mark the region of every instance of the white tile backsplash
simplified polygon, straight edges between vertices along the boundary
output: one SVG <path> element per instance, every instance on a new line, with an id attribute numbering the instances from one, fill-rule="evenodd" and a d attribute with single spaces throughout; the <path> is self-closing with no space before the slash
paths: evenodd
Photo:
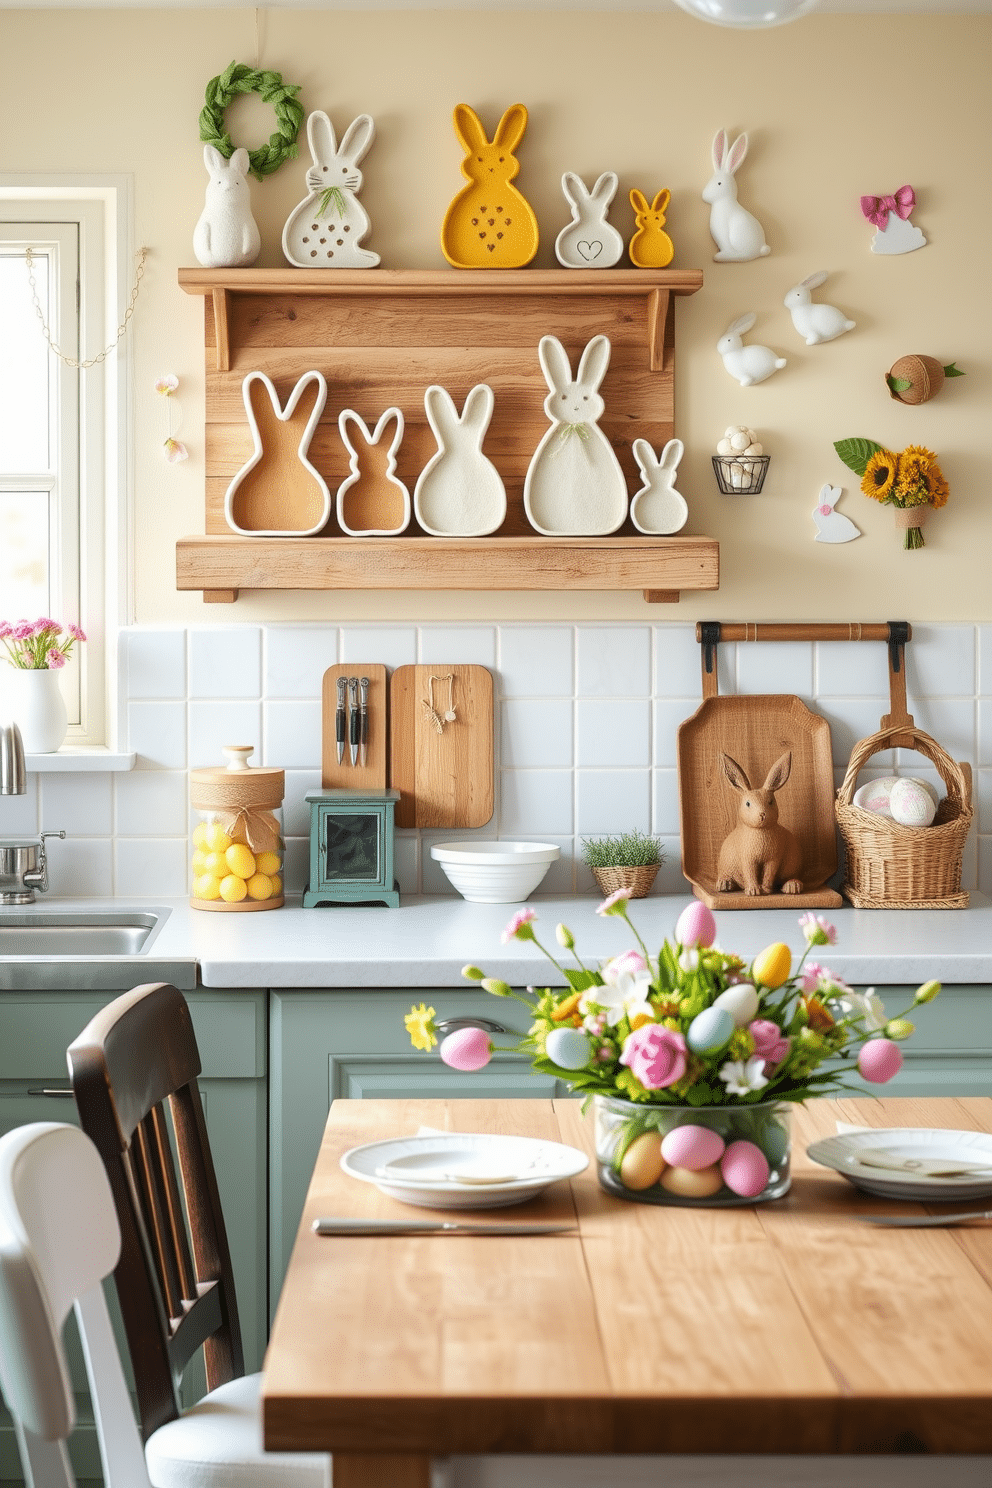
<path id="1" fill-rule="evenodd" d="M 660 836 L 666 858 L 654 892 L 685 893 L 679 836 L 676 730 L 701 702 L 700 653 L 693 624 L 653 621 L 643 624 L 258 625 L 177 629 L 136 628 L 121 634 L 122 712 L 138 766 L 131 775 L 30 774 L 27 796 L 0 799 L 0 836 L 65 827 L 68 839 L 50 844 L 53 894 L 185 894 L 188 888 L 188 766 L 221 765 L 223 744 L 252 743 L 256 762 L 286 769 L 287 889 L 299 893 L 308 874 L 309 793 L 319 791 L 322 672 L 337 659 L 350 663 L 475 662 L 493 669 L 496 701 L 496 811 L 491 822 L 468 835 L 454 829 L 397 834 L 397 871 L 403 892 L 455 892 L 429 856 L 430 843 L 466 835 L 553 841 L 563 849 L 541 891 L 597 892 L 581 857 L 581 838 L 639 829 Z M 906 653 L 910 706 L 917 722 L 952 755 L 975 766 L 976 826 L 963 854 L 965 883 L 992 891 L 992 627 L 916 625 Z M 750 643 L 718 647 L 719 693 L 796 692 L 829 720 L 836 782 L 841 782 L 854 743 L 875 731 L 889 706 L 886 647 L 881 643 Z M 901 751 L 873 755 L 861 779 L 893 770 L 938 779 L 926 757 Z"/>

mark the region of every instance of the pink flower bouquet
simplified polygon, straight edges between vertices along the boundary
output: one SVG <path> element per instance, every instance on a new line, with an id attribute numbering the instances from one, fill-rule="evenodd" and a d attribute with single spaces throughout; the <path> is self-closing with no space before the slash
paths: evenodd
<path id="1" fill-rule="evenodd" d="M 22 620 L 15 622 L 0 621 L 0 642 L 7 654 L 6 658 L 14 668 L 25 670 L 59 669 L 65 666 L 77 641 L 86 641 L 85 632 L 78 626 L 70 623 L 65 625 L 52 619 L 43 617 L 33 622 Z"/>

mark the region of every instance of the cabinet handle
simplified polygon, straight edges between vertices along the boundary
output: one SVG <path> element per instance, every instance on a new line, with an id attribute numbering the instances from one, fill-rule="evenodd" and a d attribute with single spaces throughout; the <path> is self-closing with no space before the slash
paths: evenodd
<path id="1" fill-rule="evenodd" d="M 435 1030 L 442 1039 L 449 1034 L 464 1028 L 477 1028 L 492 1034 L 509 1035 L 512 1031 L 495 1021 L 483 1017 L 469 1016 L 458 1016 L 445 1019 L 435 1020 Z"/>
<path id="2" fill-rule="evenodd" d="M 72 1098 L 74 1095 L 72 1088 L 29 1088 L 26 1093 L 31 1096 L 57 1097 L 64 1098 Z"/>

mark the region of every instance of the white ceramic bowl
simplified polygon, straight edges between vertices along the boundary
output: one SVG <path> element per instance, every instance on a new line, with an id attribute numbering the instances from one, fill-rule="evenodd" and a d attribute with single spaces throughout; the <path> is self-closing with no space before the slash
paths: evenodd
<path id="1" fill-rule="evenodd" d="M 468 901 L 486 903 L 516 903 L 524 901 L 539 885 L 552 862 L 560 858 L 559 846 L 542 843 L 476 840 L 462 843 L 452 842 L 433 845 L 430 851 L 458 892 Z"/>

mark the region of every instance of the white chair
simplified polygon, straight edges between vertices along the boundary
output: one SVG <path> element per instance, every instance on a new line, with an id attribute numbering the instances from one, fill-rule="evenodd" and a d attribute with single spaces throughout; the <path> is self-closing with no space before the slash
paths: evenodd
<path id="1" fill-rule="evenodd" d="M 76 1127 L 38 1122 L 0 1137 L 0 1384 L 13 1417 L 29 1488 L 76 1488 L 65 1444 L 76 1422 L 74 1401 L 61 1334 L 70 1309 L 75 1308 L 87 1370 L 107 1488 L 331 1488 L 330 1458 L 316 1454 L 267 1454 L 261 1449 L 256 1382 L 241 1377 L 212 1392 L 188 1412 L 154 1432 L 142 1446 L 101 1284 L 116 1266 L 121 1251 L 121 1234 L 107 1173 L 94 1143 Z"/>

